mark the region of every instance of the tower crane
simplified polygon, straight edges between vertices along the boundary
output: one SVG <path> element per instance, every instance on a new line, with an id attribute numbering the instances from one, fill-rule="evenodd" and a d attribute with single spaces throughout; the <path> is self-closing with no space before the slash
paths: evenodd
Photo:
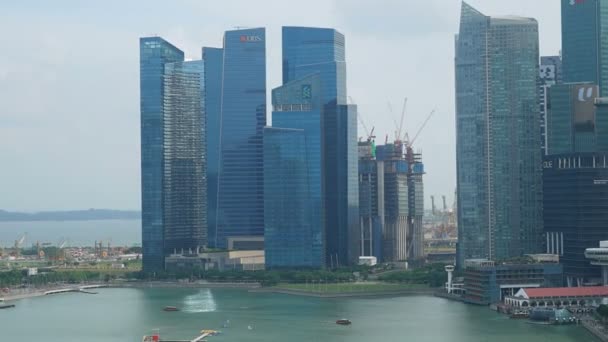
<path id="1" fill-rule="evenodd" d="M 17 257 L 20 255 L 20 249 L 21 247 L 24 243 L 26 239 L 27 233 L 25 233 L 17 240 L 15 240 L 13 254 L 16 258 Z"/>

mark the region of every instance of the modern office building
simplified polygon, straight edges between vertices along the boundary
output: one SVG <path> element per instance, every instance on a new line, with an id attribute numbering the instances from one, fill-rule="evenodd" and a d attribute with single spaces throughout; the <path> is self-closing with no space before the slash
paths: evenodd
<path id="1" fill-rule="evenodd" d="M 540 119 L 541 141 L 541 149 L 543 155 L 547 154 L 546 149 L 547 142 L 546 139 L 546 117 L 548 102 L 548 89 L 552 86 L 556 84 L 562 83 L 562 65 L 561 56 L 542 56 L 539 69 L 540 82 L 539 91 Z"/>
<path id="2" fill-rule="evenodd" d="M 305 130 L 299 129 L 266 127 L 264 131 L 265 201 L 265 235 L 266 267 L 270 269 L 285 267 L 310 267 L 319 268 L 324 265 L 321 255 L 323 245 L 319 219 L 313 220 L 313 210 L 319 207 L 313 205 L 307 155 Z"/>
<path id="3" fill-rule="evenodd" d="M 608 127 L 598 127 L 606 122 L 597 121 L 595 101 L 598 96 L 598 87 L 591 83 L 562 83 L 548 88 L 546 125 L 546 151 L 548 155 L 576 152 L 592 152 L 597 150 L 598 130 L 608 131 Z"/>
<path id="4" fill-rule="evenodd" d="M 324 236 L 325 260 L 330 267 L 356 263 L 359 255 L 359 237 L 357 131 L 356 106 L 346 104 L 346 85 L 345 40 L 342 34 L 333 29 L 298 27 L 283 27 L 283 80 L 285 91 L 306 91 L 309 85 L 302 80 L 314 74 L 318 75 L 320 86 L 320 112 L 304 107 L 303 112 L 310 112 L 312 116 L 309 120 L 316 120 L 314 115 L 319 114 L 319 136 L 316 135 L 317 126 L 311 127 L 295 126 L 291 123 L 282 124 L 279 117 L 290 113 L 283 113 L 278 116 L 279 121 L 275 121 L 274 116 L 283 109 L 273 112 L 273 126 L 304 129 L 307 138 L 314 136 L 315 142 L 318 136 L 321 149 L 320 159 L 322 211 Z M 297 105 L 302 103 L 290 103 L 280 100 L 274 105 L 287 106 L 282 108 L 296 108 L 288 105 Z M 297 89 L 291 82 L 300 82 L 301 88 Z"/>
<path id="5" fill-rule="evenodd" d="M 214 214 L 215 226 L 212 235 L 216 239 L 211 245 L 226 249 L 228 238 L 236 237 L 256 239 L 264 234 L 263 129 L 266 124 L 266 69 L 265 28 L 260 28 L 227 31 L 224 36 L 223 63 L 212 57 L 216 61 L 215 65 L 222 65 L 223 69 L 222 76 L 220 114 L 219 123 L 219 136 L 211 132 L 207 150 L 218 151 L 217 206 Z M 211 125 L 217 126 L 217 121 L 211 121 Z"/>
<path id="6" fill-rule="evenodd" d="M 323 189 L 325 204 L 326 252 L 326 260 L 330 267 L 335 267 L 343 265 L 356 264 L 361 253 L 359 249 L 359 200 L 358 175 L 357 107 L 353 105 L 338 105 L 334 106 L 330 105 L 325 107 L 322 123 L 322 145 L 323 149 L 322 162 L 324 169 Z"/>
<path id="7" fill-rule="evenodd" d="M 208 231 L 208 246 L 215 247 L 216 243 L 217 221 L 218 185 L 218 181 L 220 157 L 220 146 L 221 118 L 222 106 L 221 108 L 222 92 L 223 66 L 223 48 L 202 47 L 202 58 L 204 62 L 205 86 L 206 137 L 207 167 L 207 209 Z"/>
<path id="8" fill-rule="evenodd" d="M 142 227 L 143 268 L 147 273 L 164 269 L 163 240 L 164 236 L 163 225 L 163 194 L 164 154 L 163 150 L 164 128 L 164 82 L 165 65 L 169 63 L 184 61 L 184 55 L 182 51 L 160 37 L 147 37 L 140 39 L 140 78 L 141 146 Z"/>
<path id="9" fill-rule="evenodd" d="M 272 95 L 273 110 L 272 114 L 273 128 L 266 128 L 264 132 L 265 218 L 265 247 L 267 254 L 266 262 L 267 268 L 286 267 L 310 267 L 319 268 L 325 265 L 325 227 L 323 217 L 322 179 L 321 116 L 323 111 L 320 73 L 315 73 L 289 82 L 273 90 Z"/>
<path id="10" fill-rule="evenodd" d="M 460 268 L 465 259 L 484 258 L 495 260 L 536 252 L 539 248 L 542 226 L 542 214 L 541 151 L 538 147 L 540 139 L 538 99 L 539 50 L 538 43 L 538 25 L 535 19 L 510 16 L 506 17 L 489 17 L 463 2 L 460 23 L 460 29 L 455 41 L 456 55 L 455 61 L 456 77 L 457 187 L 459 243 L 458 264 Z"/>
<path id="11" fill-rule="evenodd" d="M 585 257 L 585 249 L 597 246 L 600 241 L 608 240 L 608 192 L 608 152 L 580 152 L 545 156 L 543 174 L 545 246 L 548 253 L 559 254 L 568 286 L 581 286 L 586 283 L 598 282 L 601 277 L 600 266 L 592 265 Z"/>
<path id="12" fill-rule="evenodd" d="M 608 32 L 606 28 L 608 24 L 608 3 L 604 0 L 589 0 L 581 1 L 561 0 L 562 53 L 563 63 L 563 82 L 588 82 L 598 85 L 602 96 L 606 96 L 608 92 L 608 44 L 605 43 L 608 38 Z"/>
<path id="13" fill-rule="evenodd" d="M 321 99 L 323 104 L 346 104 L 347 99 L 345 45 L 345 36 L 334 29 L 326 28 L 298 27 L 282 27 L 283 68 L 283 84 L 314 73 L 320 73 L 323 94 Z"/>
<path id="14" fill-rule="evenodd" d="M 207 246 L 207 204 L 206 151 L 204 97 L 204 61 L 177 62 L 165 64 L 164 72 L 163 145 L 164 154 L 163 195 L 164 255 L 175 253 L 195 253 Z"/>

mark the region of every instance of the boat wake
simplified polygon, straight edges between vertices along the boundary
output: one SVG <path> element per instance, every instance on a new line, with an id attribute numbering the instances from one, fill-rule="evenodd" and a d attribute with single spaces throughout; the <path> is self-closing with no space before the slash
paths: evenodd
<path id="1" fill-rule="evenodd" d="M 188 296 L 184 299 L 183 312 L 190 313 L 194 313 L 213 312 L 217 310 L 217 306 L 212 293 L 210 289 L 202 289 L 196 294 Z"/>

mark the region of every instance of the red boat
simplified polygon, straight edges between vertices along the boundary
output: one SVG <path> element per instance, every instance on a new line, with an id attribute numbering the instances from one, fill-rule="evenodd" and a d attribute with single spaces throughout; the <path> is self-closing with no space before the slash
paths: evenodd
<path id="1" fill-rule="evenodd" d="M 349 325 L 353 323 L 350 320 L 346 319 L 340 319 L 336 321 L 336 324 L 341 325 Z"/>
<path id="2" fill-rule="evenodd" d="M 164 311 L 168 311 L 170 312 L 174 311 L 178 311 L 180 310 L 176 307 L 172 306 L 167 306 L 163 308 Z"/>

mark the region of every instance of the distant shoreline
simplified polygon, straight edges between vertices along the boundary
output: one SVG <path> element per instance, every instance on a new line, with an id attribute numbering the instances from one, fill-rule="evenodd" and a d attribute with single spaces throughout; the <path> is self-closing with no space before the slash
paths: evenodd
<path id="1" fill-rule="evenodd" d="M 12 212 L 0 210 L 0 222 L 25 222 L 48 221 L 87 221 L 110 220 L 137 220 L 141 219 L 141 211 L 125 210 L 95 209 L 89 209 L 87 210 L 57 211 L 35 212 L 36 213 L 19 212 Z"/>
<path id="2" fill-rule="evenodd" d="M 176 288 L 193 289 L 198 288 L 202 289 L 206 288 L 213 289 L 237 289 L 246 290 L 250 293 L 270 293 L 322 298 L 352 298 L 375 297 L 387 297 L 417 295 L 433 296 L 435 290 L 431 288 L 425 289 L 402 289 L 391 291 L 346 292 L 328 293 L 304 291 L 274 287 L 262 287 L 261 284 L 255 282 L 247 283 L 219 282 L 195 282 L 189 283 L 157 281 L 143 281 L 139 282 L 109 283 L 93 283 L 75 284 L 45 287 L 40 289 L 36 289 L 27 292 L 23 291 L 10 295 L 0 296 L 6 302 L 10 302 L 30 298 L 44 296 L 47 291 L 70 289 L 82 286 L 93 285 L 101 285 L 108 288 L 167 288 L 165 289 Z"/>

